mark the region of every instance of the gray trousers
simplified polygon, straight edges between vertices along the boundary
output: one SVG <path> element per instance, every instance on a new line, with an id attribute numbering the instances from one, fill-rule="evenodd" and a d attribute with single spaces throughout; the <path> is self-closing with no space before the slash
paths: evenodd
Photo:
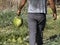
<path id="1" fill-rule="evenodd" d="M 29 33 L 29 45 L 35 45 L 37 42 L 37 45 L 43 45 L 43 32 L 42 32 L 44 29 L 46 21 L 46 14 L 42 13 L 28 13 L 28 21 Z"/>

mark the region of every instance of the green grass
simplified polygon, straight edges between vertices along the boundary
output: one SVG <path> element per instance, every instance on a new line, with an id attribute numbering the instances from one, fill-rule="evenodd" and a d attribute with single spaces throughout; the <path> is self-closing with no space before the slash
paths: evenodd
<path id="1" fill-rule="evenodd" d="M 17 14 L 13 11 L 4 12 L 0 12 L 0 44 L 3 45 L 29 45 L 28 42 L 29 44 L 28 38 L 29 40 L 29 33 L 28 35 L 29 32 L 27 22 L 27 10 L 25 7 L 21 14 L 21 16 L 23 19 L 23 25 L 19 28 L 15 27 L 12 22 L 13 19 L 16 15 Z M 45 29 L 43 33 L 44 35 L 43 36 L 44 40 L 43 38 L 44 42 L 44 45 L 59 45 L 60 43 L 59 44 L 60 40 L 59 42 L 60 38 L 60 17 L 58 12 L 58 18 L 55 22 L 53 19 L 51 9 L 47 9 L 49 10 L 47 16 L 47 20 Z"/>

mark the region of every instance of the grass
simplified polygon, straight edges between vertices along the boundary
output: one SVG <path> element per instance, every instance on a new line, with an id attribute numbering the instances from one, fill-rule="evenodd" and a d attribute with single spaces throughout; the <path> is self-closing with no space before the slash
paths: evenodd
<path id="1" fill-rule="evenodd" d="M 28 35 L 29 32 L 27 22 L 27 12 L 26 8 L 22 9 L 25 11 L 22 11 L 21 16 L 22 17 L 24 22 L 23 21 L 23 25 L 19 28 L 15 27 L 14 26 L 12 22 L 12 20 L 16 15 L 17 14 L 13 11 L 4 12 L 0 12 L 0 44 L 3 45 L 29 45 L 28 42 L 29 44 L 28 38 L 29 40 L 29 33 Z M 44 35 L 43 34 L 44 41 L 44 45 L 59 45 L 60 43 L 59 44 L 60 40 L 59 42 L 60 38 L 60 17 L 58 12 L 58 19 L 55 21 L 53 20 L 52 13 L 50 8 L 47 9 L 49 10 L 47 16 L 47 20 L 45 29 L 43 33 Z"/>

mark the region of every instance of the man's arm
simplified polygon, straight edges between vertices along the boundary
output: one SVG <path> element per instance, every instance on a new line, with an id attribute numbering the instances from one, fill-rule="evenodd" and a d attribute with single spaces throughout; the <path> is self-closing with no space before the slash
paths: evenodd
<path id="1" fill-rule="evenodd" d="M 50 5 L 49 5 L 53 12 L 53 15 L 55 21 L 57 19 L 57 15 L 56 8 L 54 0 L 48 0 Z"/>
<path id="2" fill-rule="evenodd" d="M 18 8 L 17 14 L 20 15 L 21 11 L 25 4 L 26 4 L 27 0 L 21 0 L 19 5 Z"/>

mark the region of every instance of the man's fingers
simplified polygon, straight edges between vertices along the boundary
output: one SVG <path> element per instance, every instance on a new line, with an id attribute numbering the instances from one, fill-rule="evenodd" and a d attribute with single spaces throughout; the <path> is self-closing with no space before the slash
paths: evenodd
<path id="1" fill-rule="evenodd" d="M 54 20 L 58 19 L 56 18 L 52 19 Z"/>
<path id="2" fill-rule="evenodd" d="M 18 17 L 20 15 L 21 11 L 18 10 L 17 13 Z"/>
<path id="3" fill-rule="evenodd" d="M 53 14 L 53 20 L 56 20 L 57 18 L 57 14 Z"/>

